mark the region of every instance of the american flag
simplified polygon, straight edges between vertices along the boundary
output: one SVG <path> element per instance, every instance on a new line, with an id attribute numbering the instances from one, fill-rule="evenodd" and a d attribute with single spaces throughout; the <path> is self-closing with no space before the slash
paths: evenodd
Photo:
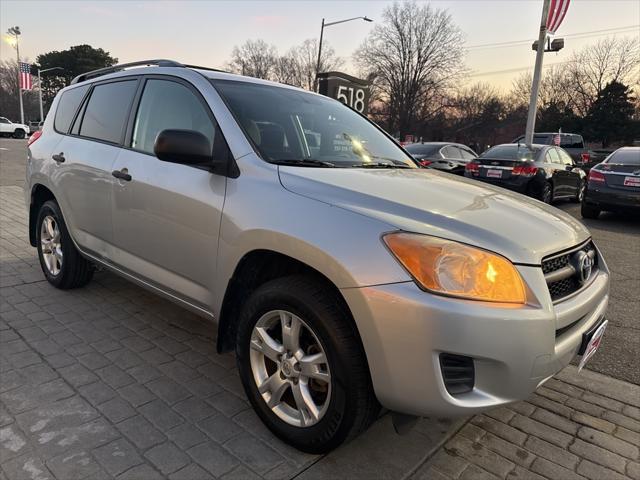
<path id="1" fill-rule="evenodd" d="M 557 31 L 565 16 L 569 6 L 570 0 L 551 0 L 546 24 L 547 32 L 553 34 Z"/>
<path id="2" fill-rule="evenodd" d="M 19 62 L 19 79 L 20 89 L 28 90 L 32 90 L 32 80 L 30 70 L 31 72 L 31 64 L 23 62 Z"/>

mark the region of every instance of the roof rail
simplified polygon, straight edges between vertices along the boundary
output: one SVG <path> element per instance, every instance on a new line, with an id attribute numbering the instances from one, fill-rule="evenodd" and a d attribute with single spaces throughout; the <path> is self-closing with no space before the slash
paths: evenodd
<path id="1" fill-rule="evenodd" d="M 77 76 L 71 81 L 71 84 L 75 84 L 100 76 L 121 71 L 127 68 L 138 66 L 148 66 L 171 67 L 186 67 L 182 64 L 173 60 L 161 59 L 152 59 L 116 65 L 95 70 L 84 73 Z"/>

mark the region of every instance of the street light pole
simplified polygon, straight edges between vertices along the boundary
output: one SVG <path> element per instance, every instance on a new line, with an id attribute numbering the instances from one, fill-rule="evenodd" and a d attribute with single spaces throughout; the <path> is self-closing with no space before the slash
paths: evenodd
<path id="1" fill-rule="evenodd" d="M 361 19 L 367 22 L 372 22 L 372 20 L 365 16 L 361 16 L 359 17 L 355 17 L 343 20 L 326 23 L 324 17 L 322 20 L 321 30 L 318 48 L 318 54 L 316 68 L 316 72 L 314 84 L 314 91 L 317 91 L 318 87 L 318 76 L 320 68 L 321 59 L 321 55 L 323 36 L 323 32 L 324 28 L 330 26 L 338 24 Z"/>
<path id="2" fill-rule="evenodd" d="M 22 89 L 19 82 L 20 74 L 20 64 L 19 45 L 19 41 L 18 37 L 21 33 L 19 26 L 15 26 L 8 29 L 7 34 L 15 36 L 15 46 L 17 54 L 18 78 L 18 87 L 20 110 L 21 119 L 21 123 L 24 124 L 24 114 L 22 94 Z"/>
<path id="3" fill-rule="evenodd" d="M 40 68 L 37 69 L 38 73 L 39 100 L 40 117 L 40 121 L 43 122 L 44 120 L 43 106 L 42 89 L 42 84 L 41 73 L 42 73 L 53 70 L 63 70 L 63 68 L 61 67 L 54 67 L 50 68 L 41 70 Z"/>
<path id="4" fill-rule="evenodd" d="M 532 145 L 535 126 L 539 88 L 541 78 L 547 31 L 547 19 L 550 6 L 550 0 L 544 0 L 538 41 L 537 46 L 537 51 L 531 91 L 530 100 L 525 135 L 525 143 L 530 149 Z"/>

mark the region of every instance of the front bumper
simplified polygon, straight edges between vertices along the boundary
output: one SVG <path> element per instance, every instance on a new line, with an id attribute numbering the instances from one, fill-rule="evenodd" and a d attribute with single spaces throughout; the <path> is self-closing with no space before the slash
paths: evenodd
<path id="1" fill-rule="evenodd" d="M 568 364 L 576 356 L 584 333 L 603 318 L 608 304 L 609 273 L 603 261 L 590 284 L 578 293 L 555 305 L 551 301 L 540 267 L 518 267 L 534 301 L 528 306 L 500 306 L 439 296 L 423 292 L 412 282 L 400 283 L 341 290 L 353 313 L 364 345 L 376 394 L 381 404 L 388 409 L 407 414 L 451 417 L 470 414 L 527 398 L 537 387 Z M 475 384 L 472 391 L 452 396 L 445 387 L 439 363 L 440 352 L 473 357 L 475 369 Z M 536 296 L 532 292 L 544 292 Z"/>

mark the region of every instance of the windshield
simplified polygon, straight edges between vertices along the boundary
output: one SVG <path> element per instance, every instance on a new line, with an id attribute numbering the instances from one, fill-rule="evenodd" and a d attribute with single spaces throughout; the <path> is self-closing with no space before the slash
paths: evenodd
<path id="1" fill-rule="evenodd" d="M 498 145 L 484 152 L 480 155 L 480 158 L 502 159 L 507 160 L 534 161 L 540 149 L 534 147 L 532 151 L 524 145 Z"/>
<path id="2" fill-rule="evenodd" d="M 634 148 L 630 149 L 622 149 L 615 152 L 605 161 L 609 164 L 628 165 L 636 165 L 640 166 L 640 148 Z"/>
<path id="3" fill-rule="evenodd" d="M 441 144 L 435 144 L 437 145 L 429 144 L 411 144 L 404 147 L 406 151 L 412 154 L 417 155 L 431 155 L 438 152 L 440 148 L 441 148 L 445 145 Z"/>
<path id="4" fill-rule="evenodd" d="M 370 122 L 341 103 L 324 97 L 287 88 L 236 81 L 214 80 L 214 85 L 247 135 L 265 160 L 274 163 L 285 163 L 302 166 L 330 166 L 343 167 L 376 166 L 410 168 L 418 168 L 412 159 L 408 156 L 391 140 Z"/>

